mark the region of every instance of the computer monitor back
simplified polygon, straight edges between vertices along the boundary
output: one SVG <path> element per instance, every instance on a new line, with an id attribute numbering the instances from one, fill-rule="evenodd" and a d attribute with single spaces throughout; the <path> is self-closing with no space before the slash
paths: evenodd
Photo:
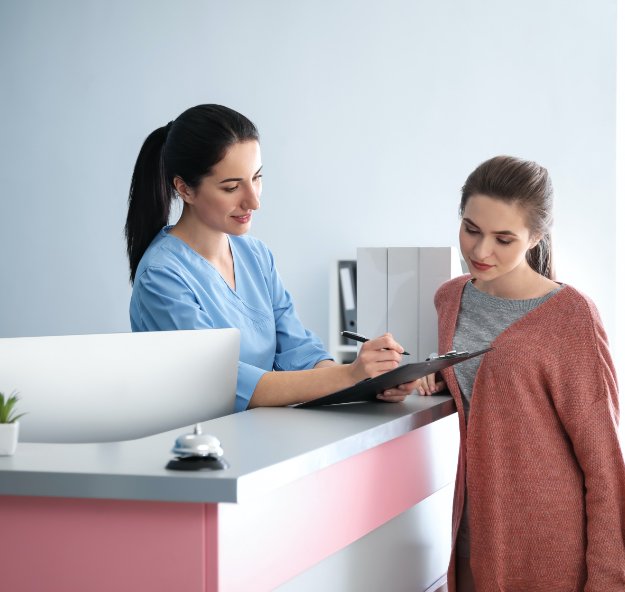
<path id="1" fill-rule="evenodd" d="M 98 442 L 134 439 L 234 413 L 240 335 L 238 329 L 207 329 L 203 330 L 12 338 L 0 338 L 0 391 L 7 395 L 14 391 L 19 393 L 19 411 L 27 412 L 20 420 L 20 441 L 35 442 Z"/>

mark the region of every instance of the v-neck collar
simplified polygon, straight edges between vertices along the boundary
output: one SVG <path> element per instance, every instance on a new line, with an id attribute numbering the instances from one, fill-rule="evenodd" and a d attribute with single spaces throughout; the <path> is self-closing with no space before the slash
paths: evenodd
<path id="1" fill-rule="evenodd" d="M 236 296 L 238 296 L 236 288 L 239 268 L 238 255 L 229 235 L 226 236 L 231 255 L 233 260 L 234 288 L 231 287 L 222 275 L 217 269 L 214 264 L 201 254 L 190 246 L 187 242 L 170 232 L 174 225 L 170 225 L 162 229 L 167 237 L 176 241 L 183 246 L 184 249 L 190 252 L 196 257 L 202 260 L 212 271 L 212 272 L 218 276 L 223 284 L 230 292 Z"/>
<path id="2" fill-rule="evenodd" d="M 170 225 L 163 230 L 168 238 L 177 241 L 177 244 L 182 245 L 182 249 L 202 261 L 203 265 L 208 269 L 210 274 L 214 276 L 221 288 L 222 293 L 245 314 L 252 320 L 258 322 L 271 318 L 267 311 L 251 305 L 244 297 L 246 292 L 241 283 L 244 275 L 243 263 L 243 259 L 237 248 L 236 241 L 233 241 L 231 235 L 226 235 L 232 255 L 235 279 L 235 289 L 238 283 L 238 291 L 234 289 L 230 286 L 212 263 L 191 247 L 183 240 L 176 236 L 169 233 Z"/>

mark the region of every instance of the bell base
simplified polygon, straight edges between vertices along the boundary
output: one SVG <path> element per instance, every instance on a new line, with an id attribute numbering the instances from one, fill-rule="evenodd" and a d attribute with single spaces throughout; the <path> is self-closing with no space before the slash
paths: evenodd
<path id="1" fill-rule="evenodd" d="M 221 470 L 229 468 L 229 464 L 225 459 L 221 458 L 194 456 L 188 457 L 178 457 L 169 461 L 165 467 L 170 470 L 187 471 L 210 470 Z"/>

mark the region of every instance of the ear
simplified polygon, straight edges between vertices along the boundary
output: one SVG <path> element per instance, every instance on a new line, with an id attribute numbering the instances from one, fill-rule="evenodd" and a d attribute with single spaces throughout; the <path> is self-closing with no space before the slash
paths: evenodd
<path id="1" fill-rule="evenodd" d="M 173 183 L 176 191 L 182 200 L 186 203 L 192 204 L 194 200 L 194 192 L 184 181 L 181 177 L 177 176 L 173 178 Z"/>
<path id="2" fill-rule="evenodd" d="M 533 249 L 542 239 L 544 235 L 540 234 L 539 235 L 535 235 L 532 239 L 530 243 L 530 247 L 529 250 Z"/>

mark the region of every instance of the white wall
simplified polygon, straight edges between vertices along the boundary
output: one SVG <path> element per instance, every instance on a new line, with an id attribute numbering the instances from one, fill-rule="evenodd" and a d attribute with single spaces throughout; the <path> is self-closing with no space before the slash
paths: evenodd
<path id="1" fill-rule="evenodd" d="M 328 267 L 338 257 L 355 257 L 357 246 L 456 245 L 458 191 L 469 171 L 482 160 L 502 152 L 535 159 L 551 169 L 557 193 L 556 255 L 560 279 L 581 288 L 595 299 L 611 334 L 615 324 L 615 0 L 439 1 L 418 0 L 294 2 L 290 0 L 218 2 L 146 0 L 78 1 L 8 0 L 0 3 L 0 104 L 2 112 L 0 139 L 0 222 L 0 336 L 128 331 L 127 305 L 130 293 L 122 234 L 130 175 L 144 136 L 195 103 L 220 102 L 238 109 L 255 120 L 262 134 L 265 190 L 252 232 L 270 245 L 306 324 L 326 339 Z"/>

